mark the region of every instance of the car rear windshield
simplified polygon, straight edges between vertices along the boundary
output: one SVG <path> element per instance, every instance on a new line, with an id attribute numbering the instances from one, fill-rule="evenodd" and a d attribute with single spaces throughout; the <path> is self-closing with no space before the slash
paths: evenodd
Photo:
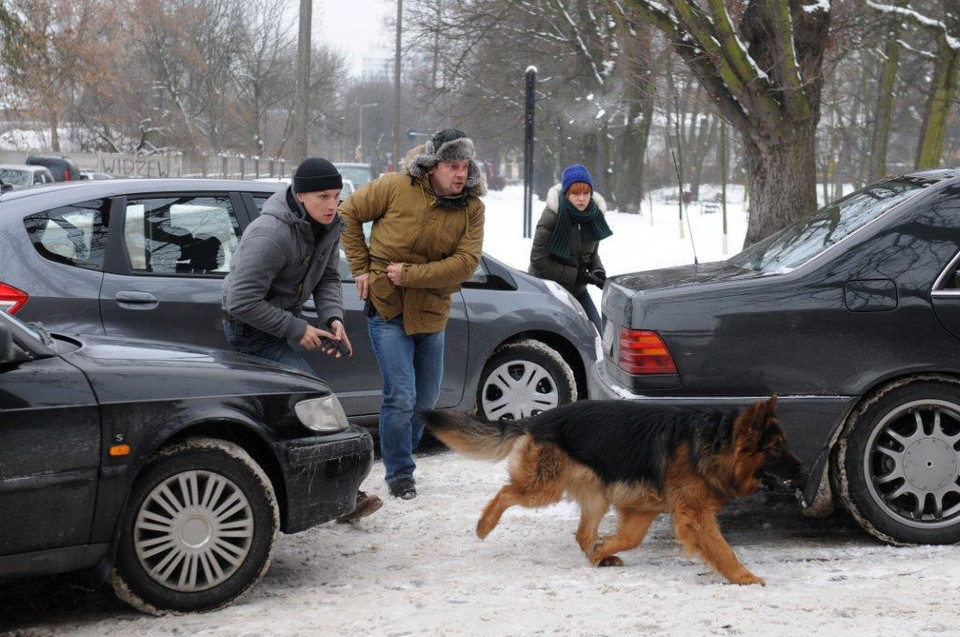
<path id="1" fill-rule="evenodd" d="M 33 176 L 31 172 L 13 169 L 0 168 L 0 181 L 10 184 L 17 185 L 27 185 L 32 184 L 32 180 Z"/>
<path id="2" fill-rule="evenodd" d="M 879 217 L 898 204 L 936 182 L 936 180 L 916 177 L 897 177 L 868 186 L 826 206 L 769 237 L 749 247 L 731 258 L 730 262 L 751 270 L 768 273 L 787 272 L 810 260 L 847 236 Z"/>

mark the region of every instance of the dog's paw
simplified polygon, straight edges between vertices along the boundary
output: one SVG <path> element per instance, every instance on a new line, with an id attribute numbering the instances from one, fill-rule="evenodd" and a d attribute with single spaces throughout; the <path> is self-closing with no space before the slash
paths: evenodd
<path id="1" fill-rule="evenodd" d="M 614 555 L 603 558 L 597 564 L 598 567 L 619 567 L 624 565 L 622 559 L 615 555 Z"/>
<path id="2" fill-rule="evenodd" d="M 749 585 L 758 584 L 765 587 L 765 582 L 763 578 L 758 577 L 749 572 L 747 572 L 731 578 L 731 582 L 740 585 Z"/>
<path id="3" fill-rule="evenodd" d="M 478 521 L 476 530 L 476 534 L 479 539 L 485 539 L 496 526 L 486 523 L 484 519 Z"/>

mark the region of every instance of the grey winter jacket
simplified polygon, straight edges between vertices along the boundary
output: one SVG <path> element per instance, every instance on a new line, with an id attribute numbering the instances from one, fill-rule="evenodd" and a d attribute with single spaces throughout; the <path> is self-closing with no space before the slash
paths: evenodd
<path id="1" fill-rule="evenodd" d="M 341 281 L 338 270 L 339 258 L 339 239 L 344 224 L 339 216 L 327 226 L 315 246 L 313 231 L 304 210 L 291 211 L 287 198 L 288 189 L 272 195 L 263 205 L 261 213 L 245 230 L 222 288 L 222 307 L 233 317 L 259 330 L 292 340 L 300 340 L 308 323 L 299 316 L 303 305 L 312 293 L 321 327 L 326 326 L 331 319 L 344 317 Z"/>
<path id="2" fill-rule="evenodd" d="M 556 281 L 575 296 L 586 291 L 586 284 L 576 284 L 577 271 L 585 266 L 592 270 L 605 270 L 598 253 L 599 241 L 581 241 L 580 223 L 572 223 L 570 235 L 570 257 L 566 259 L 559 259 L 550 254 L 547 247 L 557 219 L 561 186 L 557 184 L 548 191 L 546 205 L 535 231 L 531 252 L 531 261 L 528 269 L 529 273 L 540 278 Z M 606 203 L 602 196 L 595 192 L 591 195 L 602 212 L 606 213 Z"/>

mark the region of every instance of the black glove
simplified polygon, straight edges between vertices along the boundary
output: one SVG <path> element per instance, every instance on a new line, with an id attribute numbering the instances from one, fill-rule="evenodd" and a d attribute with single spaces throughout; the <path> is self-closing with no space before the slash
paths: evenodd
<path id="1" fill-rule="evenodd" d="M 575 282 L 576 285 L 585 285 L 592 282 L 592 274 L 587 268 L 583 268 L 578 270 Z"/>
<path id="2" fill-rule="evenodd" d="M 601 269 L 598 269 L 591 271 L 585 268 L 583 271 L 585 278 L 585 282 L 592 284 L 602 289 L 604 285 L 606 278 L 605 272 Z"/>

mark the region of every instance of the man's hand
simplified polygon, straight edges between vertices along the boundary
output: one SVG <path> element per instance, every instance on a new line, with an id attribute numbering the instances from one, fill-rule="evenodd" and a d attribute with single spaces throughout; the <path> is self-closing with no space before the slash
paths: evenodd
<path id="1" fill-rule="evenodd" d="M 357 290 L 358 299 L 366 299 L 369 293 L 369 281 L 370 273 L 368 272 L 355 277 L 355 282 Z"/>
<path id="2" fill-rule="evenodd" d="M 305 331 L 300 340 L 300 344 L 304 349 L 309 350 L 317 349 L 321 343 L 320 339 L 323 337 L 332 339 L 334 338 L 334 334 L 307 324 Z"/>
<path id="3" fill-rule="evenodd" d="M 349 351 L 348 356 L 352 356 L 353 352 L 352 345 L 346 333 L 345 327 L 342 322 L 338 320 L 334 320 L 331 324 L 334 340 L 340 341 Z M 329 354 L 336 351 L 335 349 L 331 348 L 330 350 L 326 350 L 325 353 Z M 338 359 L 341 355 L 338 351 L 335 355 Z"/>
<path id="4" fill-rule="evenodd" d="M 403 263 L 390 263 L 386 269 L 388 279 L 396 286 L 400 287 L 402 284 Z"/>

